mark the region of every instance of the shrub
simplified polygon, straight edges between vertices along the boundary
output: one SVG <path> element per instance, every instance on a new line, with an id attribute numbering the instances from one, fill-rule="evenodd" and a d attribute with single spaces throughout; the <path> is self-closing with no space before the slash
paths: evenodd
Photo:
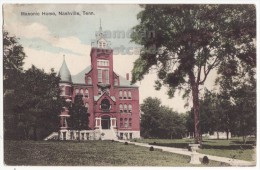
<path id="1" fill-rule="evenodd" d="M 152 151 L 154 151 L 154 149 L 152 145 L 149 150 Z"/>
<path id="2" fill-rule="evenodd" d="M 209 160 L 207 156 L 204 156 L 202 160 L 203 165 L 204 164 L 208 164 L 209 162 Z"/>

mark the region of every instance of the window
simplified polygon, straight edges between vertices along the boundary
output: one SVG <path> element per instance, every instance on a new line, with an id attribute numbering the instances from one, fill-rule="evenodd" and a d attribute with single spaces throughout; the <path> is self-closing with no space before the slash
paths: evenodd
<path id="1" fill-rule="evenodd" d="M 87 80 L 88 84 L 91 85 L 92 85 L 92 81 L 91 77 L 88 77 Z"/>
<path id="2" fill-rule="evenodd" d="M 85 105 L 86 108 L 89 108 L 89 104 L 87 102 Z"/>
<path id="3" fill-rule="evenodd" d="M 81 88 L 80 93 L 83 97 L 84 93 L 84 90 L 82 89 Z"/>
<path id="4" fill-rule="evenodd" d="M 120 118 L 120 127 L 123 127 L 123 118 Z"/>
<path id="5" fill-rule="evenodd" d="M 127 91 L 124 91 L 124 99 L 127 99 Z"/>
<path id="6" fill-rule="evenodd" d="M 85 91 L 85 97 L 88 98 L 89 97 L 89 93 L 87 88 Z"/>
<path id="7" fill-rule="evenodd" d="M 128 108 L 129 112 L 132 113 L 132 105 L 130 104 L 129 103 Z"/>
<path id="8" fill-rule="evenodd" d="M 76 87 L 75 92 L 76 95 L 79 94 L 79 88 L 78 90 Z"/>
<path id="9" fill-rule="evenodd" d="M 65 86 L 61 86 L 61 95 L 64 96 L 65 94 Z"/>
<path id="10" fill-rule="evenodd" d="M 101 95 L 102 93 L 101 89 L 99 87 L 98 91 L 98 95 Z"/>
<path id="11" fill-rule="evenodd" d="M 129 127 L 132 127 L 132 118 L 129 118 Z"/>
<path id="12" fill-rule="evenodd" d="M 131 91 L 128 91 L 128 99 L 131 99 L 133 97 L 131 95 Z"/>
<path id="13" fill-rule="evenodd" d="M 132 139 L 132 133 L 129 133 L 129 139 Z"/>
<path id="14" fill-rule="evenodd" d="M 98 83 L 102 83 L 102 70 L 100 69 L 98 69 Z"/>
<path id="15" fill-rule="evenodd" d="M 128 126 L 128 119 L 126 117 L 124 120 L 124 127 L 127 128 Z"/>
<path id="16" fill-rule="evenodd" d="M 105 72 L 105 83 L 108 84 L 109 84 L 109 71 L 108 70 L 104 70 Z"/>
<path id="17" fill-rule="evenodd" d="M 118 86 L 118 81 L 115 77 L 114 81 L 114 85 L 117 86 Z"/>
<path id="18" fill-rule="evenodd" d="M 109 66 L 109 60 L 97 60 L 97 66 Z"/>
<path id="19" fill-rule="evenodd" d="M 121 104 L 119 105 L 120 113 L 123 113 L 123 105 Z"/>
<path id="20" fill-rule="evenodd" d="M 124 104 L 124 111 L 126 114 L 127 110 L 127 104 Z"/>
<path id="21" fill-rule="evenodd" d="M 122 91 L 119 91 L 119 99 L 123 99 L 122 98 L 123 94 L 122 96 Z"/>

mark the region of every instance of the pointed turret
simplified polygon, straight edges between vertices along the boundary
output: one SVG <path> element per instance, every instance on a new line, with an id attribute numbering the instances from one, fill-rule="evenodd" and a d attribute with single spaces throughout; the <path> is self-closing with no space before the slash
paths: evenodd
<path id="1" fill-rule="evenodd" d="M 61 79 L 61 82 L 67 82 L 71 83 L 72 82 L 71 77 L 71 75 L 66 63 L 65 58 L 64 56 L 62 65 L 59 71 L 59 72 L 58 76 L 59 75 Z"/>

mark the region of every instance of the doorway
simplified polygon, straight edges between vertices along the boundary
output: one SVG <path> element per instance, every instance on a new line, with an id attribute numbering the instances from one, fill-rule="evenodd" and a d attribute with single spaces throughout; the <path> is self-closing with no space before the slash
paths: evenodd
<path id="1" fill-rule="evenodd" d="M 104 116 L 102 117 L 101 118 L 101 123 L 102 129 L 110 129 L 110 117 L 108 116 Z"/>

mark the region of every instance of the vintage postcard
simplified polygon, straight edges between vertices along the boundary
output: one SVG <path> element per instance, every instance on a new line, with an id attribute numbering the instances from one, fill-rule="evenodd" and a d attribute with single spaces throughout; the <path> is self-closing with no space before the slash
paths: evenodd
<path id="1" fill-rule="evenodd" d="M 243 166 L 256 168 L 257 128 L 256 105 L 256 5 L 252 2 L 248 4 L 87 4 L 80 3 L 68 4 L 2 3 L 3 39 L 3 138 L 4 156 L 3 161 L 4 167 L 17 166 L 129 166 L 192 167 L 196 166 L 213 167 Z"/>

